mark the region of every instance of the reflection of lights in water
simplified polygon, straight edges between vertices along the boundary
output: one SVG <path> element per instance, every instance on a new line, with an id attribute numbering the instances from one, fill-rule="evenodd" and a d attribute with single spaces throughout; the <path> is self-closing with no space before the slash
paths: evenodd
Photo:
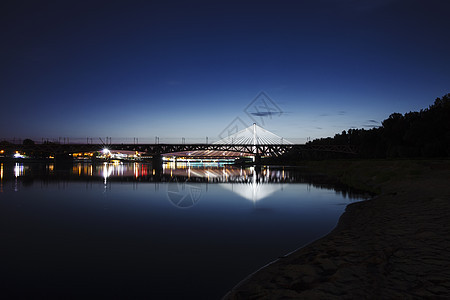
<path id="1" fill-rule="evenodd" d="M 208 167 L 204 166 L 199 168 L 195 167 L 189 167 L 186 169 L 182 168 L 170 169 L 163 169 L 163 174 L 172 177 L 186 177 L 187 179 L 198 178 L 202 178 L 206 181 L 223 182 L 248 182 L 255 179 L 258 183 L 263 182 L 279 182 L 283 180 L 281 177 L 281 171 L 268 168 L 270 167 L 258 168 L 250 167 L 246 169 L 242 168 L 230 168 L 225 166 L 221 167 Z M 256 172 L 256 177 L 252 175 Z"/>
<path id="2" fill-rule="evenodd" d="M 17 192 L 18 190 L 18 177 L 23 175 L 24 171 L 24 167 L 23 164 L 20 164 L 16 163 L 14 168 L 15 182 L 14 187 L 14 191 Z"/>
<path id="3" fill-rule="evenodd" d="M 142 164 L 141 167 L 141 172 L 142 176 L 147 176 L 148 174 L 148 169 L 147 165 Z"/>
<path id="4" fill-rule="evenodd" d="M 139 165 L 138 163 L 134 163 L 133 166 L 134 174 L 135 178 L 138 178 L 139 176 Z"/>
<path id="5" fill-rule="evenodd" d="M 105 162 L 103 165 L 103 170 L 104 184 L 108 183 L 107 182 L 107 178 L 110 177 L 113 172 L 114 167 Z"/>
<path id="6" fill-rule="evenodd" d="M 121 162 L 120 165 L 117 166 L 118 171 L 118 175 L 123 176 L 124 170 L 123 164 Z"/>
<path id="7" fill-rule="evenodd" d="M 109 177 L 114 176 L 123 176 L 123 165 L 121 162 L 117 163 L 110 163 L 104 162 L 103 165 L 102 173 L 104 180 L 104 192 L 106 192 L 107 186 L 108 186 L 107 181 Z M 89 171 L 91 174 L 92 170 L 92 165 Z M 136 171 L 136 165 L 135 167 L 134 165 L 135 169 Z M 109 187 L 111 188 L 110 184 Z"/>
<path id="8" fill-rule="evenodd" d="M 20 164 L 16 163 L 14 169 L 14 173 L 16 178 L 23 175 L 24 168 L 22 164 Z"/>
<path id="9" fill-rule="evenodd" d="M 199 173 L 198 171 L 189 169 L 191 171 L 189 171 L 192 175 L 193 173 L 193 176 L 202 178 L 203 176 L 204 178 L 206 173 Z"/>
<path id="10" fill-rule="evenodd" d="M 247 183 L 255 180 L 259 183 L 264 182 L 278 182 L 282 181 L 282 170 L 272 169 L 268 167 L 260 168 L 251 167 L 245 168 L 237 168 L 226 166 L 203 166 L 189 165 L 185 168 L 176 168 L 174 169 L 168 168 L 168 164 L 162 164 L 162 171 L 160 175 L 175 178 L 183 178 L 197 181 L 202 178 L 205 182 L 243 182 Z M 72 167 L 72 174 L 76 176 L 96 176 L 103 177 L 105 181 L 109 181 L 111 177 L 118 177 L 129 176 L 137 179 L 151 175 L 156 176 L 160 172 L 156 169 L 152 168 L 152 164 L 140 163 L 136 162 L 130 163 L 125 163 L 118 161 L 104 162 L 99 165 L 93 165 L 89 163 L 75 163 Z M 49 165 L 46 170 L 53 170 L 53 165 Z M 17 167 L 16 172 L 18 176 L 21 171 Z M 26 173 L 27 167 L 25 164 L 23 172 Z M 287 172 L 285 176 L 290 176 Z M 160 180 L 159 176 L 156 180 Z"/>
<path id="11" fill-rule="evenodd" d="M 255 203 L 260 200 L 269 196 L 275 192 L 283 188 L 283 184 L 269 184 L 262 181 L 257 181 L 257 173 L 253 167 L 249 169 L 251 169 L 252 173 L 252 179 L 249 183 L 226 184 L 219 184 L 224 188 L 229 190 Z"/>
<path id="12" fill-rule="evenodd" d="M 89 169 L 90 169 L 88 165 L 81 163 L 79 163 L 75 166 L 73 166 L 73 172 L 74 176 L 75 174 L 79 176 L 86 175 L 92 176 L 92 174 Z"/>

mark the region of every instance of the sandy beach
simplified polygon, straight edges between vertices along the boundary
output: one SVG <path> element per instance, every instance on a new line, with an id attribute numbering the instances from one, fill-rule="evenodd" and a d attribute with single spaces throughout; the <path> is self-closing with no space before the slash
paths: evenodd
<path id="1" fill-rule="evenodd" d="M 377 192 L 377 196 L 369 200 L 348 205 L 336 228 L 326 236 L 262 268 L 242 281 L 227 294 L 223 299 L 420 299 L 449 299 L 450 292 L 450 161 L 394 161 L 384 160 L 382 161 L 355 161 L 319 162 L 308 164 L 307 168 L 340 178 L 343 182 L 359 188 Z"/>

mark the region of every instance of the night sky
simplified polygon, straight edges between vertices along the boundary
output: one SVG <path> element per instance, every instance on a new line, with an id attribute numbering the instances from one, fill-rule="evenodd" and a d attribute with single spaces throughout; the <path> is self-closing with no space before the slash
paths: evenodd
<path id="1" fill-rule="evenodd" d="M 403 113 L 428 107 L 436 98 L 450 92 L 450 1 L 378 0 L 312 0 L 304 1 L 3 1 L 0 7 L 1 66 L 0 95 L 1 99 L 0 138 L 95 138 L 109 136 L 114 140 L 135 137 L 153 139 L 158 135 L 162 141 L 196 138 L 214 140 L 236 124 L 249 125 L 255 120 L 266 129 L 296 142 L 303 142 L 308 138 L 326 137 L 350 128 L 370 128 L 378 125 L 393 112 Z M 265 108 L 257 98 L 261 91 L 268 96 Z"/>

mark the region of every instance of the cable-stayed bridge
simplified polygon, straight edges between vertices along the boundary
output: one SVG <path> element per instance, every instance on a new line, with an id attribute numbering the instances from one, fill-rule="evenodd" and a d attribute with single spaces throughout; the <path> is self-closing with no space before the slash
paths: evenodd
<path id="1" fill-rule="evenodd" d="M 104 149 L 120 151 L 138 151 L 152 156 L 158 158 L 162 155 L 169 154 L 176 156 L 207 157 L 226 157 L 253 156 L 256 160 L 262 157 L 276 157 L 293 150 L 326 151 L 355 154 L 356 153 L 354 149 L 348 145 L 323 145 L 295 144 L 267 130 L 256 124 L 253 125 L 213 143 L 159 143 L 157 139 L 154 143 L 113 143 L 109 142 L 93 143 L 89 143 L 88 139 L 86 143 L 44 143 L 40 144 L 26 143 L 19 144 L 11 143 L 3 143 L 1 147 L 3 151 L 8 150 L 27 152 L 37 152 L 44 153 L 55 156 L 81 152 L 87 152 L 100 151 Z"/>

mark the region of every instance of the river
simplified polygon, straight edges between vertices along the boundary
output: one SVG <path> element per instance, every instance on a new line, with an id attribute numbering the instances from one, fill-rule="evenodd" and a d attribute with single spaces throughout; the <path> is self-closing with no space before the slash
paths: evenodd
<path id="1" fill-rule="evenodd" d="M 347 204 L 364 199 L 364 195 L 354 193 L 324 177 L 305 173 L 301 169 L 281 167 L 242 168 L 219 164 L 165 164 L 162 169 L 154 170 L 149 163 L 77 163 L 62 165 L 22 162 L 1 164 L 0 199 L 0 254 L 2 294 L 18 297 L 78 299 L 83 298 L 99 298 L 218 299 L 247 275 L 268 263 L 326 234 L 335 227 Z"/>

